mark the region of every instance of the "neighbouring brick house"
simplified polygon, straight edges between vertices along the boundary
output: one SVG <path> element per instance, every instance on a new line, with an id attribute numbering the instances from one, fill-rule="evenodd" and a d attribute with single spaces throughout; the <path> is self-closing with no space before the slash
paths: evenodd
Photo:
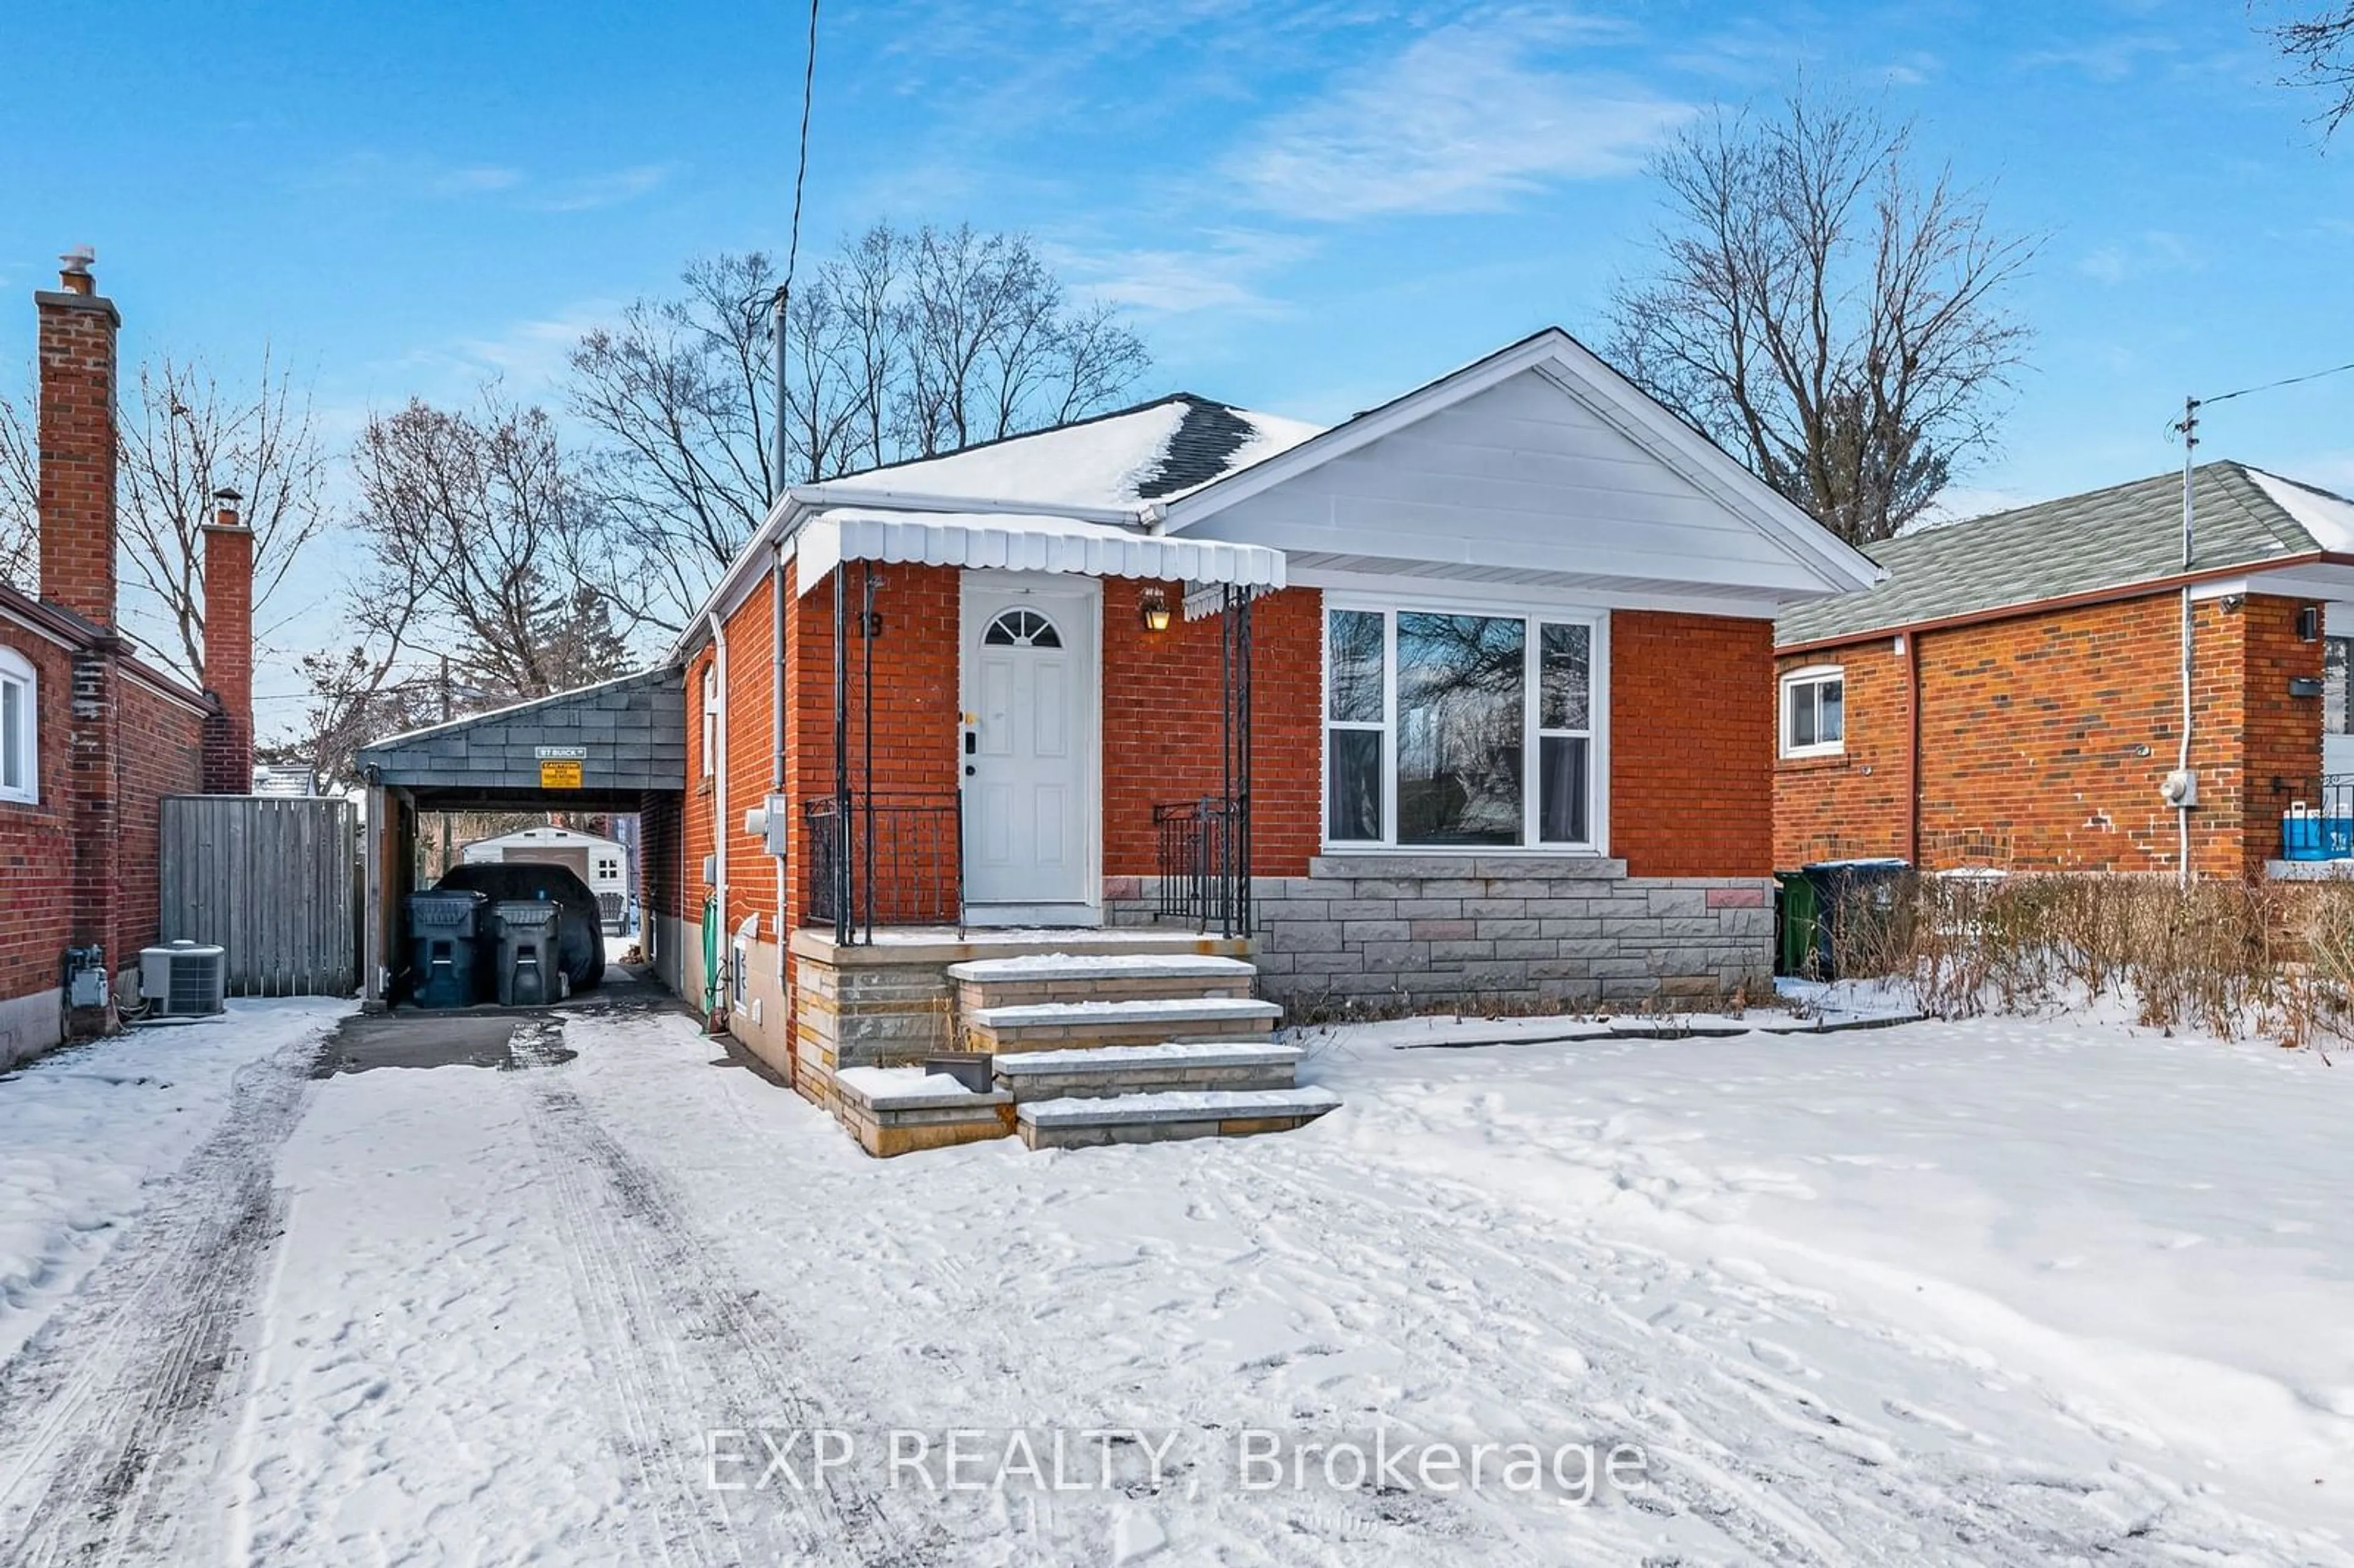
<path id="1" fill-rule="evenodd" d="M 1548 330 L 1327 431 L 1183 394 L 1074 425 L 790 492 L 675 646 L 690 714 L 681 906 L 659 910 L 668 978 L 811 1097 L 833 1101 L 837 1071 L 958 1044 L 1009 1045 L 1021 1008 L 988 1002 L 1053 979 L 1083 1006 L 1134 1005 L 1137 1038 L 1267 1005 L 1223 994 L 1150 1017 L 1146 970 L 1247 958 L 1257 996 L 1291 1006 L 1522 1005 L 1717 996 L 1761 982 L 1771 965 L 1773 616 L 1791 606 L 1872 583 L 1872 567 L 1564 334 Z"/>
<path id="2" fill-rule="evenodd" d="M 207 686 L 200 692 L 143 661 L 117 628 L 116 418 L 118 311 L 95 291 L 87 255 L 68 256 L 58 291 L 37 291 L 38 597 L 0 584 L 0 1067 L 69 1037 L 112 1027 L 116 998 L 136 998 L 138 950 L 157 940 L 160 802 L 165 795 L 245 791 L 251 772 L 250 535 L 228 504 L 206 530 Z M 68 948 L 100 948 L 112 991 L 107 1006 L 68 1013 L 62 982 Z"/>
<path id="3" fill-rule="evenodd" d="M 2195 471 L 2193 556 L 2184 567 L 2182 477 L 2174 473 L 1911 535 L 1869 548 L 1888 577 L 1877 588 L 1792 609 L 1777 622 L 1778 753 L 1775 779 L 1776 864 L 1893 855 L 1925 866 L 2160 872 L 2180 867 L 2185 833 L 2196 874 L 2237 878 L 2282 874 L 2283 813 L 2305 810 L 2338 822 L 2354 817 L 2353 753 L 2348 752 L 2347 652 L 2354 636 L 2354 503 L 2243 465 L 2217 461 Z M 2185 709 L 2181 650 L 2186 599 L 2191 631 L 2189 769 L 2196 778 L 2196 806 L 2178 810 L 2160 791 L 2180 764 Z"/>

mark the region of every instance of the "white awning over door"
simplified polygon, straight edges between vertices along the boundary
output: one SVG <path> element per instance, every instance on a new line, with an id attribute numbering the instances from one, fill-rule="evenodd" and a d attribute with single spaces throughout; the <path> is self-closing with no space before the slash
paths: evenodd
<path id="1" fill-rule="evenodd" d="M 936 513 L 835 507 L 812 517 L 795 536 L 799 589 L 806 593 L 844 561 L 892 562 L 1233 585 L 1272 591 L 1286 586 L 1286 562 L 1281 551 L 1263 546 L 1149 534 L 1135 528 L 1046 514 Z"/>

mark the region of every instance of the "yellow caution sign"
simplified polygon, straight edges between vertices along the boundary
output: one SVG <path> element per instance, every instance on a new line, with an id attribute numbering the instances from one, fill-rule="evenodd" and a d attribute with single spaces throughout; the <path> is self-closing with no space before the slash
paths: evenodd
<path id="1" fill-rule="evenodd" d="M 583 787 L 584 762 L 577 758 L 541 758 L 539 762 L 540 788 L 577 789 Z"/>

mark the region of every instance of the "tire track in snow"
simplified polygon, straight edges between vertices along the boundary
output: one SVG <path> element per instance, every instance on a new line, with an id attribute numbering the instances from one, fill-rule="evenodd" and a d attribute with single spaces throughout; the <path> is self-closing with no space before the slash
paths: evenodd
<path id="1" fill-rule="evenodd" d="M 2077 1488 L 2021 1484 L 1925 1453 L 1900 1451 L 1882 1434 L 1846 1446 L 1774 1444 L 1766 1453 L 1744 1452 L 1740 1436 L 1758 1422 L 1756 1380 L 1726 1372 L 1730 1360 L 1684 1332 L 1661 1330 L 1626 1310 L 1594 1282 L 1623 1266 L 1615 1258 L 1580 1274 L 1575 1265 L 1596 1246 L 1536 1211 L 1516 1212 L 1484 1192 L 1431 1179 L 1405 1202 L 1332 1169 L 1332 1146 L 1269 1150 L 1246 1181 L 1204 1181 L 1206 1167 L 1189 1174 L 1205 1200 L 1222 1205 L 1267 1256 L 1356 1281 L 1379 1280 L 1412 1257 L 1422 1314 L 1406 1321 L 1436 1369 L 1459 1365 L 1474 1373 L 1483 1319 L 1539 1312 L 1586 1359 L 1585 1375 L 1543 1393 L 1569 1410 L 1623 1409 L 1636 1428 L 1609 1436 L 1643 1442 L 1651 1456 L 1650 1482 L 1672 1507 L 1705 1521 L 1743 1552 L 1769 1562 L 1838 1564 L 1901 1554 L 1936 1561 L 2009 1563 L 2089 1558 L 2123 1564 L 2179 1562 L 2185 1553 L 2296 1551 L 2249 1521 L 2181 1515 L 2164 1496 L 2138 1499 L 2151 1518 L 2122 1531 L 2073 1506 Z M 1788 1430 L 1855 1438 L 1859 1427 L 1808 1395 L 1772 1419 Z M 1480 1214 L 1483 1229 L 1426 1208 L 1439 1193 Z M 1896 1464 L 1881 1463 L 1857 1450 L 1872 1443 L 1897 1452 Z"/>
<path id="2" fill-rule="evenodd" d="M 175 1547 L 195 1516 L 204 1517 L 213 1455 L 206 1440 L 245 1377 L 249 1313 L 270 1246 L 282 1229 L 286 1197 L 275 1185 L 275 1155 L 301 1118 L 323 1040 L 315 1035 L 239 1070 L 224 1123 L 189 1157 L 130 1234 L 0 1373 L 0 1562 L 33 1568 L 58 1563 L 181 1564 L 200 1554 Z"/>
<path id="3" fill-rule="evenodd" d="M 821 1372 L 702 1232 L 671 1182 L 626 1150 L 598 1119 L 558 1066 L 516 1075 L 534 1100 L 531 1121 L 581 1308 L 587 1352 L 613 1404 L 619 1439 L 642 1487 L 639 1547 L 645 1560 L 686 1568 L 772 1562 L 855 1563 L 864 1568 L 917 1568 L 945 1560 L 936 1527 L 906 1525 L 850 1475 L 830 1469 L 820 1487 L 728 1493 L 707 1489 L 703 1433 L 715 1428 L 743 1429 L 756 1477 L 768 1457 L 753 1433 L 811 1432 L 829 1424 L 821 1406 L 805 1393 Z M 527 1024 L 514 1043 L 518 1058 L 546 1057 L 562 1025 L 553 1021 L 535 1034 Z"/>

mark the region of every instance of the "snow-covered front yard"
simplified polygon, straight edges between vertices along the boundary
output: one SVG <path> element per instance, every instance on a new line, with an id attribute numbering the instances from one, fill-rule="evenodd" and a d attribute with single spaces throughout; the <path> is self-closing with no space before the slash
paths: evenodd
<path id="1" fill-rule="evenodd" d="M 1345 1106 L 1302 1132 L 1252 1139 L 1031 1154 L 1010 1141 L 874 1162 L 819 1112 L 726 1059 L 673 1012 L 592 1004 L 517 1040 L 512 1063 L 306 1075 L 333 1010 L 283 1005 L 70 1053 L 1 1082 L 0 1561 L 281 1563 L 2354 1563 L 2354 1065 L 2062 1017 L 1862 1032 L 1437 1048 L 1463 1029 L 1417 1022 L 1310 1034 L 1303 1079 L 1336 1088 Z M 1617 1485 L 1583 1474 L 1617 1454 Z"/>

